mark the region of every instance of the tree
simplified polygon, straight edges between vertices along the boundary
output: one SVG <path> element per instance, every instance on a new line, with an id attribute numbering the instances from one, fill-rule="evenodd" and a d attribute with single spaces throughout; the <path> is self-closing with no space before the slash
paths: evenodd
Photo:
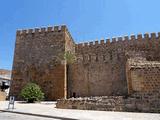
<path id="1" fill-rule="evenodd" d="M 36 101 L 40 101 L 44 99 L 44 93 L 43 93 L 38 85 L 34 83 L 28 83 L 22 90 L 20 94 L 28 103 L 32 103 Z"/>
<path id="2" fill-rule="evenodd" d="M 70 51 L 66 51 L 63 56 L 64 60 L 66 60 L 67 64 L 70 65 L 68 64 L 73 64 L 75 62 L 76 58 L 75 54 L 71 53 Z"/>
<path id="3" fill-rule="evenodd" d="M 59 56 L 61 60 L 65 60 L 66 62 L 66 67 L 67 71 L 66 69 L 67 79 L 67 98 L 71 96 L 70 94 L 69 96 L 69 89 L 70 89 L 68 85 L 69 83 L 70 85 L 69 81 L 70 83 L 70 65 L 74 63 L 76 59 L 76 56 L 73 52 L 69 51 L 65 51 L 64 53 Z"/>

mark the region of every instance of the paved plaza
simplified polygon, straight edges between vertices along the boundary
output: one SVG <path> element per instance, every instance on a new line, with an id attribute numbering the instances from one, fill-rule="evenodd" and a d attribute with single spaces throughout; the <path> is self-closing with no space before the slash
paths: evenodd
<path id="1" fill-rule="evenodd" d="M 15 109 L 11 110 L 11 109 L 9 110 L 7 109 L 8 105 L 8 101 L 0 101 L 0 120 L 17 120 L 21 119 L 26 120 L 51 120 L 49 119 L 56 120 L 160 120 L 160 114 L 148 113 L 139 113 L 119 112 L 103 111 L 99 111 L 83 110 L 79 110 L 63 109 L 59 109 L 55 108 L 55 102 L 44 102 L 32 104 L 29 104 L 20 102 L 16 102 L 15 105 Z"/>
<path id="2" fill-rule="evenodd" d="M 39 117 L 26 115 L 20 114 L 11 113 L 5 112 L 0 112 L 0 120 L 58 120 L 60 119 L 49 118 Z"/>

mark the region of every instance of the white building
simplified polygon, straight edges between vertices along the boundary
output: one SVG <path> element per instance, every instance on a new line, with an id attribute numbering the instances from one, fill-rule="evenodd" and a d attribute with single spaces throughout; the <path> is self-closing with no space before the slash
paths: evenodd
<path id="1" fill-rule="evenodd" d="M 7 96 L 9 95 L 9 91 L 11 83 L 11 79 L 9 78 L 4 77 L 0 76 L 0 90 L 5 92 Z"/>

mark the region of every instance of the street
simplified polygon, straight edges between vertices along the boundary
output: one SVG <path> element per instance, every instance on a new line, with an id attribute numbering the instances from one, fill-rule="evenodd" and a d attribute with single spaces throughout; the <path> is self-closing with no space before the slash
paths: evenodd
<path id="1" fill-rule="evenodd" d="M 56 118 L 58 119 L 54 118 L 41 117 L 29 115 L 18 114 L 14 113 L 2 112 L 0 112 L 0 120 L 59 120 L 64 119 L 65 120 L 65 118 L 58 118 L 60 119 Z"/>
<path id="2" fill-rule="evenodd" d="M 33 103 L 23 103 L 16 101 L 15 105 L 15 109 L 13 109 L 7 110 L 8 105 L 8 101 L 0 101 L 0 120 L 160 120 L 160 114 L 158 113 L 144 113 L 126 112 L 120 112 L 106 111 L 102 111 L 84 110 L 64 109 L 57 109 L 54 101 L 49 102 Z M 22 114 L 17 114 L 17 113 L 21 113 Z"/>

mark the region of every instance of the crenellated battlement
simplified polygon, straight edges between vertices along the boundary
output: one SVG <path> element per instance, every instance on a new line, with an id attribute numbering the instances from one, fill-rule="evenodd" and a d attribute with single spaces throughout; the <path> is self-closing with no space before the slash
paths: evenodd
<path id="1" fill-rule="evenodd" d="M 46 27 L 32 29 L 22 30 L 17 30 L 16 35 L 22 35 L 33 34 L 36 33 L 34 34 L 39 33 L 43 33 L 56 32 L 64 32 L 69 30 L 67 29 L 66 25 L 62 25 L 60 26 Z"/>
<path id="2" fill-rule="evenodd" d="M 100 45 L 109 45 L 113 43 L 127 42 L 130 43 L 128 42 L 135 40 L 136 42 L 136 40 L 140 41 L 145 40 L 154 40 L 158 38 L 160 38 L 160 32 L 156 33 L 152 33 L 148 34 L 150 33 L 145 33 L 144 35 L 140 34 L 127 36 L 121 37 L 117 37 L 109 38 L 105 40 L 103 39 L 99 41 L 98 40 L 91 42 L 80 43 L 76 44 L 76 46 L 77 48 L 88 47 Z"/>
<path id="3" fill-rule="evenodd" d="M 32 81 L 36 83 L 41 87 L 45 94 L 47 100 L 55 100 L 68 97 L 78 96 L 82 97 L 93 96 L 127 96 L 127 93 L 132 93 L 132 87 L 135 94 L 135 90 L 140 90 L 151 91 L 155 91 L 157 95 L 160 86 L 160 70 L 157 66 L 152 64 L 160 62 L 160 32 L 156 33 L 149 33 L 118 37 L 97 40 L 88 42 L 80 43 L 75 43 L 70 33 L 65 25 L 59 26 L 43 27 L 32 29 L 17 30 L 14 58 L 12 78 L 13 82 L 10 95 L 14 95 L 19 101 L 20 99 L 19 94 L 21 90 L 28 82 Z M 62 56 L 66 51 L 76 56 L 67 56 L 68 60 L 60 59 L 56 59 L 64 56 Z M 136 62 L 133 69 L 128 69 L 130 64 L 127 63 L 128 60 L 135 60 L 132 62 L 141 61 L 137 64 Z M 67 62 L 69 61 L 73 62 L 72 57 L 76 58 L 72 64 Z M 144 60 L 149 62 L 142 63 Z M 141 85 L 144 88 L 140 89 Z M 131 86 L 133 82 L 134 86 Z M 143 82 L 143 85 L 140 84 Z"/>

